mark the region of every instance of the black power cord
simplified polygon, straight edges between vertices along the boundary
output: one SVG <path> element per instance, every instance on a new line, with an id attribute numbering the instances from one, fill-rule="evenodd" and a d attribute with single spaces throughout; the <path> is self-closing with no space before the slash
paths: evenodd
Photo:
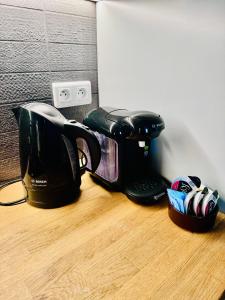
<path id="1" fill-rule="evenodd" d="M 0 202 L 0 206 L 11 206 L 21 204 L 26 202 L 26 197 L 22 198 L 18 200 L 10 202 Z M 17 182 L 21 181 L 21 179 L 15 179 L 0 186 L 0 191 L 6 187 Z"/>

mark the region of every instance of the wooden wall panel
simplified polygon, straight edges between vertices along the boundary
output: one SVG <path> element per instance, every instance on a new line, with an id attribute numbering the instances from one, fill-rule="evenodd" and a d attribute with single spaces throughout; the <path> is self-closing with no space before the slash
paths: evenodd
<path id="1" fill-rule="evenodd" d="M 48 36 L 48 41 L 51 42 L 65 43 L 76 44 L 74 43 L 81 44 L 96 44 L 96 20 L 92 18 L 75 16 L 71 15 L 54 13 L 46 13 L 46 24 Z"/>
<path id="2" fill-rule="evenodd" d="M 18 129 L 17 125 L 16 120 L 12 111 L 12 108 L 16 107 L 23 103 L 17 103 L 19 104 L 13 103 L 15 104 L 11 104 L 5 105 L 0 107 L 0 134 L 7 132 L 11 132 Z"/>
<path id="3" fill-rule="evenodd" d="M 69 70 L 97 70 L 97 60 L 96 45 L 85 45 L 69 44 L 69 46 L 66 44 L 50 43 L 48 47 L 49 53 L 49 63 L 50 71 Z"/>
<path id="4" fill-rule="evenodd" d="M 44 4 L 44 9 L 48 11 L 70 14 L 82 16 L 86 16 L 94 18 L 96 17 L 95 4 L 95 3 L 89 1 L 77 0 L 43 0 Z"/>
<path id="5" fill-rule="evenodd" d="M 0 181 L 6 181 L 19 176 L 20 172 L 19 164 L 18 127 L 14 116 L 12 112 L 12 108 L 31 101 L 39 101 L 52 104 L 52 96 L 51 83 L 59 81 L 90 80 L 92 85 L 93 101 L 91 105 L 63 109 L 59 110 L 68 118 L 82 121 L 84 115 L 90 110 L 98 105 L 97 59 L 96 46 L 96 34 L 95 3 L 83 0 L 72 1 L 68 0 L 0 0 Z"/>
<path id="6" fill-rule="evenodd" d="M 18 136 L 18 130 L 13 132 L 8 132 L 0 133 L 0 159 L 3 160 L 7 160 L 11 158 L 18 157 L 19 157 L 18 137 Z"/>
<path id="7" fill-rule="evenodd" d="M 42 99 L 51 97 L 51 88 L 50 84 L 51 80 L 51 74 L 48 72 L 40 72 L 38 73 L 14 73 L 0 74 L 0 104 L 6 104 L 14 102 L 19 102 L 29 100 Z"/>
<path id="8" fill-rule="evenodd" d="M 14 157 L 9 159 L 5 159 L 1 160 L 0 169 L 0 182 L 10 181 L 12 179 L 16 178 L 20 176 L 20 170 L 19 157 L 17 156 Z"/>
<path id="9" fill-rule="evenodd" d="M 45 43 L 33 42 L 13 42 L 11 41 L 7 42 L 0 41 L 0 73 L 25 72 L 34 72 L 47 71 L 49 70 L 48 65 L 48 59 L 47 46 Z"/>
<path id="10" fill-rule="evenodd" d="M 43 9 L 43 0 L 0 0 L 0 4 L 4 4 L 9 6 L 22 7 L 36 9 Z"/>
<path id="11" fill-rule="evenodd" d="M 98 92 L 97 71 L 59 71 L 57 72 L 21 73 L 12 73 L 0 74 L 0 105 L 5 104 L 16 102 L 27 101 L 39 99 L 46 99 L 52 97 L 51 83 L 54 82 L 72 81 L 81 80 L 90 80 L 92 85 L 92 93 L 96 94 Z"/>
<path id="12" fill-rule="evenodd" d="M 98 94 L 93 94 L 92 97 L 92 103 L 87 105 L 73 107 L 69 108 L 66 108 L 60 109 L 60 111 L 66 118 L 70 119 L 74 119 L 80 122 L 82 122 L 84 117 L 87 113 L 88 112 L 93 109 L 97 107 L 98 105 Z"/>
<path id="13" fill-rule="evenodd" d="M 92 91 L 93 95 L 94 94 L 98 93 L 98 78 L 96 69 L 91 71 L 65 71 L 51 72 L 51 82 L 57 82 L 72 81 L 83 80 L 87 80 L 91 81 Z"/>
<path id="14" fill-rule="evenodd" d="M 14 7 L 6 6 L 1 6 L 0 13 L 0 40 L 25 41 L 45 41 L 46 37 L 45 30 L 44 15 L 41 11 L 28 9 L 23 9 Z"/>
<path id="15" fill-rule="evenodd" d="M 26 103 L 32 102 L 34 101 L 27 101 L 29 102 L 24 102 L 12 103 L 2 106 L 0 106 L 0 134 L 6 132 L 10 132 L 14 131 L 18 129 L 17 123 L 13 112 L 12 109 L 13 108 L 17 107 Z M 50 99 L 46 100 L 38 100 L 40 101 L 48 104 L 52 104 L 52 100 Z"/>
<path id="16" fill-rule="evenodd" d="M 30 102 L 30 101 L 26 102 L 21 102 L 9 104 L 0 107 L 0 134 L 7 132 L 12 132 L 17 130 L 18 128 L 16 120 L 13 112 L 12 109 L 19 106 Z M 92 109 L 98 106 L 98 94 L 93 94 L 92 97 L 92 103 L 87 105 L 71 107 L 67 108 L 60 109 L 60 111 L 66 118 L 71 119 L 75 119 L 78 121 L 82 121 L 85 114 Z M 47 99 L 49 100 L 40 100 L 40 101 L 48 104 L 52 104 L 52 99 Z"/>

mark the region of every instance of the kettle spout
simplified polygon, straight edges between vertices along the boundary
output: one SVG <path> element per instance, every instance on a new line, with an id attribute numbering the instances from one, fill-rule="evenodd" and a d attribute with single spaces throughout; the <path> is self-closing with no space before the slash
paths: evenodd
<path id="1" fill-rule="evenodd" d="M 14 107 L 16 108 L 12 108 L 12 112 L 13 112 L 17 122 L 19 125 L 19 119 L 21 107 Z"/>

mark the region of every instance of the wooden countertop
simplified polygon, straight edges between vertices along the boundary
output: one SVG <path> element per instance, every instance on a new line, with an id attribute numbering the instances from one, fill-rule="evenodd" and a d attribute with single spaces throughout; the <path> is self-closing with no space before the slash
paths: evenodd
<path id="1" fill-rule="evenodd" d="M 75 203 L 61 208 L 48 210 L 35 208 L 26 204 L 10 207 L 0 207 L 0 251 L 1 255 L 0 266 L 0 298 L 5 300 L 14 299 L 33 299 L 37 300 L 52 299 L 138 299 L 217 299 L 225 289 L 225 215 L 219 213 L 214 231 L 206 234 L 194 234 L 181 229 L 172 223 L 168 217 L 166 203 L 149 207 L 143 207 L 135 204 L 127 199 L 123 194 L 110 192 L 95 184 L 87 173 L 82 178 L 82 193 L 80 199 Z M 22 187 L 19 183 L 1 192 L 0 201 L 14 199 L 22 193 Z"/>

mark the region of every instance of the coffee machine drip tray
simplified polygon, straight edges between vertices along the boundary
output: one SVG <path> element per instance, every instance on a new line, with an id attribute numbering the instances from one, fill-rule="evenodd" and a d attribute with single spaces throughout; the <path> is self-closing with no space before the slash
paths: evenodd
<path id="1" fill-rule="evenodd" d="M 146 205 L 150 205 L 155 203 L 161 199 L 166 193 L 167 184 L 166 183 L 162 177 L 154 174 L 155 175 L 145 177 L 137 178 L 128 182 L 125 187 L 124 192 L 130 200 L 131 200 L 139 204 Z"/>

